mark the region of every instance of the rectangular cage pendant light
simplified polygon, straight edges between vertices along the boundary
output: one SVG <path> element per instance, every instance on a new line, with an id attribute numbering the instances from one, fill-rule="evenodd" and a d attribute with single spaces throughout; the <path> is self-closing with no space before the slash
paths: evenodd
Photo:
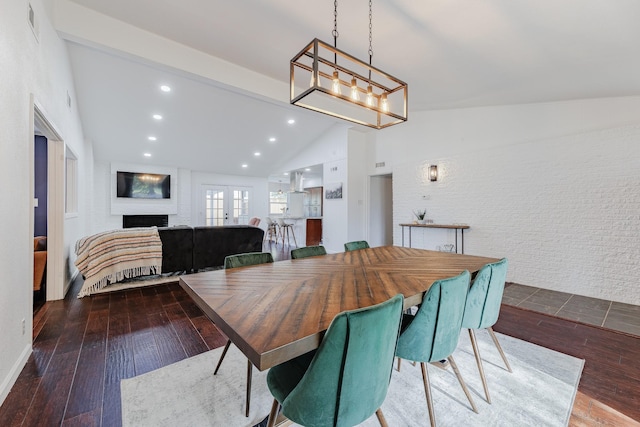
<path id="1" fill-rule="evenodd" d="M 407 121 L 407 107 L 408 89 L 406 83 L 316 38 L 294 57 L 290 62 L 290 103 L 299 106 L 373 128 L 381 129 Z"/>

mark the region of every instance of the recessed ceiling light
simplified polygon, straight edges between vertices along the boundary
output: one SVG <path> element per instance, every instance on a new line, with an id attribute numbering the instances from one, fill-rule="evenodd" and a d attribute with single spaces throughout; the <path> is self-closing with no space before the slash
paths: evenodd
<path id="1" fill-rule="evenodd" d="M 309 168 L 305 168 L 305 171 L 311 171 L 311 169 Z"/>
<path id="2" fill-rule="evenodd" d="M 291 125 L 295 123 L 295 120 L 293 119 L 289 119 L 287 123 Z"/>
<path id="3" fill-rule="evenodd" d="M 290 174 L 288 172 L 284 172 L 285 177 L 286 176 Z"/>
<path id="4" fill-rule="evenodd" d="M 144 156 L 147 157 L 151 157 L 151 153 L 144 153 Z"/>
<path id="5" fill-rule="evenodd" d="M 155 120 L 161 120 L 162 118 L 163 117 L 159 114 L 154 114 L 153 117 Z"/>
<path id="6" fill-rule="evenodd" d="M 156 141 L 157 139 L 158 138 L 154 136 L 150 136 L 149 135 L 148 140 L 152 141 Z"/>
<path id="7" fill-rule="evenodd" d="M 171 88 L 170 87 L 166 85 L 161 85 L 163 86 L 160 86 L 161 91 L 166 92 L 170 92 L 171 90 Z"/>
<path id="8" fill-rule="evenodd" d="M 254 156 L 259 156 L 262 154 L 259 152 L 254 152 Z"/>
<path id="9" fill-rule="evenodd" d="M 270 137 L 269 140 L 269 142 L 275 142 L 276 140 L 276 138 L 274 137 Z"/>
<path id="10" fill-rule="evenodd" d="M 248 164 L 242 164 L 242 168 L 247 168 L 248 166 Z"/>

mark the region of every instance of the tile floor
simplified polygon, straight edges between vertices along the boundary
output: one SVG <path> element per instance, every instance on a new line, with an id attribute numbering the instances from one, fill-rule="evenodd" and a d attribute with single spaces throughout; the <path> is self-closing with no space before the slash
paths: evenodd
<path id="1" fill-rule="evenodd" d="M 640 336 L 640 306 L 633 305 L 610 301 L 587 297 L 512 283 L 506 283 L 502 303 L 557 316 L 563 318 L 616 330 L 635 335 Z"/>

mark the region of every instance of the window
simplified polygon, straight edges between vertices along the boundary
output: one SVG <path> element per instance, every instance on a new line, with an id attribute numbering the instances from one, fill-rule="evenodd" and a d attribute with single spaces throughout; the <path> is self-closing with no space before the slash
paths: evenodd
<path id="1" fill-rule="evenodd" d="M 287 207 L 287 194 L 280 191 L 270 192 L 270 207 L 269 211 L 270 215 L 283 215 Z"/>

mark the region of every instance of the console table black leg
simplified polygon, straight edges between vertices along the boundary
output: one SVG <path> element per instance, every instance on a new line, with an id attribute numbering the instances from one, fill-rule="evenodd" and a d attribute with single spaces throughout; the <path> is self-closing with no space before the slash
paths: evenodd
<path id="1" fill-rule="evenodd" d="M 458 230 L 456 227 L 455 232 L 455 249 L 456 255 L 458 252 Z"/>

